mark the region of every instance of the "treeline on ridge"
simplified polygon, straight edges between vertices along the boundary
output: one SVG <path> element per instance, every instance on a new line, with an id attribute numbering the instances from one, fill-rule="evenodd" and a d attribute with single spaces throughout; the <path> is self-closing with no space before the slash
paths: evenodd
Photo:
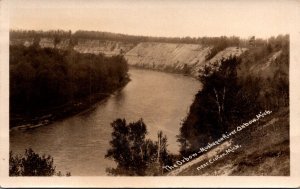
<path id="1" fill-rule="evenodd" d="M 103 97 L 112 91 L 124 85 L 128 80 L 128 66 L 126 61 L 123 56 L 106 57 L 101 54 L 97 55 L 91 54 L 80 54 L 72 50 L 68 51 L 60 51 L 48 48 L 43 49 L 37 46 L 23 47 L 25 46 L 10 46 L 10 114 L 18 114 L 31 116 L 38 112 L 67 104 L 75 104 L 78 100 L 86 98 L 88 102 L 91 96 L 96 95 Z"/>
<path id="2" fill-rule="evenodd" d="M 10 30 L 10 39 L 33 38 L 40 38 L 44 37 L 57 38 L 65 38 L 84 39 L 107 40 L 115 41 L 119 41 L 131 43 L 148 42 L 156 42 L 177 43 L 198 44 L 213 45 L 223 41 L 229 45 L 235 46 L 244 42 L 241 41 L 247 41 L 235 36 L 228 37 L 224 36 L 218 37 L 188 37 L 190 36 L 184 37 L 154 37 L 150 36 L 130 35 L 117 33 L 97 31 L 91 31 L 79 30 L 72 33 L 71 30 L 67 31 L 61 30 L 51 30 L 47 31 L 37 30 L 39 31 L 31 30 Z"/>

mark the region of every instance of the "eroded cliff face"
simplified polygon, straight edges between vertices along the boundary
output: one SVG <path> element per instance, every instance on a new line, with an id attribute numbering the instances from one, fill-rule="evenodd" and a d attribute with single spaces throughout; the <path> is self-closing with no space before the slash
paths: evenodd
<path id="1" fill-rule="evenodd" d="M 196 44 L 185 44 L 163 43 L 140 43 L 124 55 L 130 65 L 146 68 L 164 71 L 181 72 L 189 72 L 193 71 L 196 66 L 205 63 L 205 57 L 210 51 L 211 47 L 206 47 Z"/>
<path id="2" fill-rule="evenodd" d="M 111 56 L 121 54 L 123 54 L 127 52 L 135 46 L 135 44 L 122 42 L 112 41 L 89 40 L 82 39 L 79 39 L 77 45 L 74 46 L 74 50 L 75 50 L 81 53 L 89 53 L 98 54 L 102 53 L 106 55 L 107 56 Z"/>
<path id="3" fill-rule="evenodd" d="M 276 70 L 277 70 L 280 68 L 281 71 L 287 74 L 288 74 L 288 66 L 286 65 L 277 65 L 279 64 L 275 62 L 282 53 L 282 50 L 278 50 L 280 51 L 275 52 L 268 57 L 266 57 L 266 59 L 263 63 L 259 64 L 259 63 L 253 65 L 249 68 L 249 72 L 254 75 L 264 77 L 262 78 L 274 77 L 274 74 L 276 74 Z"/>
<path id="4" fill-rule="evenodd" d="M 70 39 L 62 39 L 56 42 L 54 38 L 41 38 L 38 43 L 41 48 L 49 48 L 66 49 L 71 48 L 78 52 L 82 53 L 103 54 L 107 56 L 119 55 L 120 54 L 124 55 L 129 65 L 142 68 L 151 69 L 169 72 L 181 73 L 195 77 L 199 76 L 199 70 L 203 69 L 204 65 L 217 64 L 219 63 L 221 59 L 227 58 L 231 56 L 239 56 L 248 49 L 245 48 L 229 47 L 218 53 L 212 58 L 210 60 L 206 60 L 207 55 L 209 54 L 213 46 L 204 46 L 200 44 L 183 44 L 169 43 L 147 42 L 142 42 L 137 44 L 125 42 L 103 40 L 83 39 L 79 39 L 75 42 Z M 13 39 L 10 41 L 11 45 L 19 45 L 21 44 L 28 47 L 34 44 L 34 38 L 26 38 L 24 39 Z"/>
<path id="5" fill-rule="evenodd" d="M 65 50 L 71 48 L 78 52 L 83 53 L 101 54 L 100 53 L 107 55 L 105 56 L 111 56 L 120 54 L 124 54 L 130 50 L 136 45 L 132 43 L 121 42 L 115 41 L 84 39 L 79 39 L 75 41 L 71 41 L 71 39 L 67 39 L 65 38 L 58 41 L 57 40 L 56 42 L 54 38 L 48 38 L 44 37 L 46 38 L 40 38 L 38 42 L 38 45 L 42 48 L 54 48 L 61 49 Z M 13 45 L 19 45 L 30 46 L 34 44 L 34 39 L 32 38 L 26 38 L 22 39 L 14 39 L 10 40 L 10 44 Z"/>
<path id="6" fill-rule="evenodd" d="M 242 53 L 243 53 L 249 49 L 245 48 L 233 47 L 229 47 L 217 53 L 214 57 L 209 60 L 205 61 L 204 63 L 195 65 L 195 66 L 192 73 L 193 76 L 198 77 L 201 73 L 205 66 L 209 66 L 213 68 L 218 68 L 220 66 L 221 60 L 225 60 L 231 57 L 231 56 L 235 56 L 238 57 L 242 55 Z M 211 70 L 214 71 L 213 69 Z M 213 65 L 215 66 L 212 66 Z"/>
<path id="7" fill-rule="evenodd" d="M 166 71 L 176 72 L 188 74 L 197 77 L 199 74 L 199 70 L 203 68 L 205 64 L 206 65 L 217 63 L 219 63 L 221 59 L 225 59 L 231 56 L 239 56 L 247 50 L 245 48 L 231 47 L 227 48 L 215 55 L 212 59 L 208 60 L 207 61 L 205 57 L 211 52 L 212 47 L 203 46 L 199 44 L 185 44 L 163 43 L 152 43 L 149 42 L 145 43 L 140 43 L 124 55 L 130 65 L 145 68 Z"/>
<path id="8" fill-rule="evenodd" d="M 10 45 L 23 45 L 27 47 L 31 46 L 32 44 L 33 46 L 34 39 L 32 38 L 24 38 L 20 39 L 10 39 Z"/>

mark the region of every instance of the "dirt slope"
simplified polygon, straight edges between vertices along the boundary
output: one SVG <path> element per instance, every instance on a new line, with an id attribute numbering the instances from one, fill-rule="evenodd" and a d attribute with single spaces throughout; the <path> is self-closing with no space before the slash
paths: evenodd
<path id="1" fill-rule="evenodd" d="M 256 124 L 249 127 L 245 130 L 236 135 L 230 140 L 231 146 L 236 145 L 240 145 L 240 148 L 233 152 L 202 168 L 199 167 L 215 157 L 217 152 L 221 153 L 228 149 L 228 144 L 223 144 L 209 151 L 205 154 L 191 161 L 188 166 L 183 167 L 180 171 L 175 170 L 167 174 L 172 175 L 207 175 L 214 176 L 219 175 L 256 176 L 262 175 L 275 176 L 286 176 L 290 175 L 289 166 L 289 110 L 285 108 L 275 113 L 275 112 L 268 116 L 262 119 Z"/>
<path id="2" fill-rule="evenodd" d="M 84 39 L 79 39 L 76 44 L 73 48 L 76 51 L 82 53 L 88 53 L 97 54 L 102 53 L 108 56 L 123 54 L 127 52 L 135 46 L 135 44 L 115 41 L 102 40 Z M 48 37 L 43 37 L 45 38 L 41 38 L 39 42 L 39 46 L 43 48 L 47 48 L 68 49 L 70 46 L 70 39 L 65 38 L 60 40 L 55 47 L 55 42 L 54 38 Z M 11 45 L 23 45 L 28 47 L 29 46 L 33 45 L 34 38 L 23 38 L 21 39 L 11 39 L 10 42 Z"/>
<path id="3" fill-rule="evenodd" d="M 162 43 L 146 42 L 144 43 L 140 43 L 132 49 L 125 54 L 125 58 L 127 59 L 129 64 L 134 66 L 151 69 L 173 72 L 185 72 L 185 69 L 188 69 L 190 75 L 197 77 L 199 73 L 198 72 L 201 67 L 212 62 L 216 62 L 223 58 L 228 58 L 230 55 L 237 56 L 241 55 L 246 49 L 243 49 L 235 47 L 229 47 L 224 50 L 220 52 L 210 60 L 206 62 L 205 57 L 210 53 L 211 47 L 206 47 L 199 44 L 184 44 L 166 43 Z"/>
<path id="4" fill-rule="evenodd" d="M 81 53 L 90 53 L 97 54 L 102 53 L 108 56 L 116 55 L 120 54 L 125 53 L 134 47 L 135 45 L 131 43 L 127 43 L 114 41 L 102 41 L 98 40 L 80 39 L 82 40 L 78 40 L 78 43 L 75 47 L 74 45 L 74 50 L 75 50 Z"/>

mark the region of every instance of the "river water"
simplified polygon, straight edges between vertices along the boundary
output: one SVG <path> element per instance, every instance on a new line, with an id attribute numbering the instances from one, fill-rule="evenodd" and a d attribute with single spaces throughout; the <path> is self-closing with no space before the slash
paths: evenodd
<path id="1" fill-rule="evenodd" d="M 165 73 L 154 71 L 130 68 L 129 72 L 131 80 L 122 90 L 116 92 L 105 100 L 95 105 L 95 107 L 82 113 L 48 125 L 29 130 L 12 130 L 10 133 L 10 149 L 15 153 L 23 154 L 26 148 L 31 147 L 36 153 L 50 155 L 54 158 L 54 162 L 57 172 L 59 169 L 63 173 L 70 171 L 72 175 L 91 176 L 106 175 L 105 169 L 115 165 L 113 161 L 103 158 L 108 148 L 112 130 L 110 124 L 114 120 L 118 118 L 124 118 L 129 122 L 143 118 L 148 130 L 147 138 L 156 139 L 157 130 L 161 130 L 168 136 L 169 152 L 178 153 L 179 145 L 176 141 L 176 135 L 178 135 L 181 122 L 187 114 L 190 106 L 193 102 L 194 96 L 201 87 L 200 82 L 192 78 L 182 75 Z"/>

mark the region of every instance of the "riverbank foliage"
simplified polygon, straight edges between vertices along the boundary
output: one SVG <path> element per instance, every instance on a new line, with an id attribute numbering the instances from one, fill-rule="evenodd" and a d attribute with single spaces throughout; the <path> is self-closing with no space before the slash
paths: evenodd
<path id="1" fill-rule="evenodd" d="M 197 93 L 188 115 L 183 121 L 178 139 L 181 145 L 181 155 L 183 156 L 197 151 L 201 147 L 205 146 L 208 142 L 212 142 L 228 131 L 241 124 L 262 111 L 269 110 L 276 112 L 283 108 L 289 107 L 289 35 L 270 38 L 266 44 L 261 46 L 255 46 L 251 48 L 239 58 L 233 57 L 221 61 L 219 68 L 213 68 L 212 64 L 205 68 L 199 79 L 203 84 L 203 89 Z"/>
<path id="2" fill-rule="evenodd" d="M 167 146 L 167 138 L 162 132 L 158 132 L 158 137 L 157 141 L 153 141 L 149 139 L 146 139 L 147 132 L 147 128 L 145 124 L 142 119 L 131 123 L 127 124 L 125 119 L 117 119 L 110 124 L 113 128 L 112 136 L 112 140 L 110 141 L 111 147 L 107 152 L 105 156 L 107 158 L 113 159 L 117 164 L 117 168 L 108 168 L 107 171 L 110 175 L 125 175 L 129 176 L 162 175 L 165 171 L 161 168 L 165 165 L 173 164 L 173 156 L 168 153 Z"/>
<path id="3" fill-rule="evenodd" d="M 126 61 L 123 56 L 106 57 L 102 54 L 98 55 L 90 54 L 80 54 L 71 50 L 69 51 L 60 51 L 56 49 L 45 48 L 43 49 L 34 45 L 29 47 L 19 46 L 10 46 L 10 114 L 16 114 L 27 115 L 31 116 L 38 112 L 71 103 L 75 103 L 80 99 L 88 97 L 95 94 L 99 94 L 104 96 L 110 93 L 114 90 L 124 85 L 128 80 L 128 66 Z"/>

